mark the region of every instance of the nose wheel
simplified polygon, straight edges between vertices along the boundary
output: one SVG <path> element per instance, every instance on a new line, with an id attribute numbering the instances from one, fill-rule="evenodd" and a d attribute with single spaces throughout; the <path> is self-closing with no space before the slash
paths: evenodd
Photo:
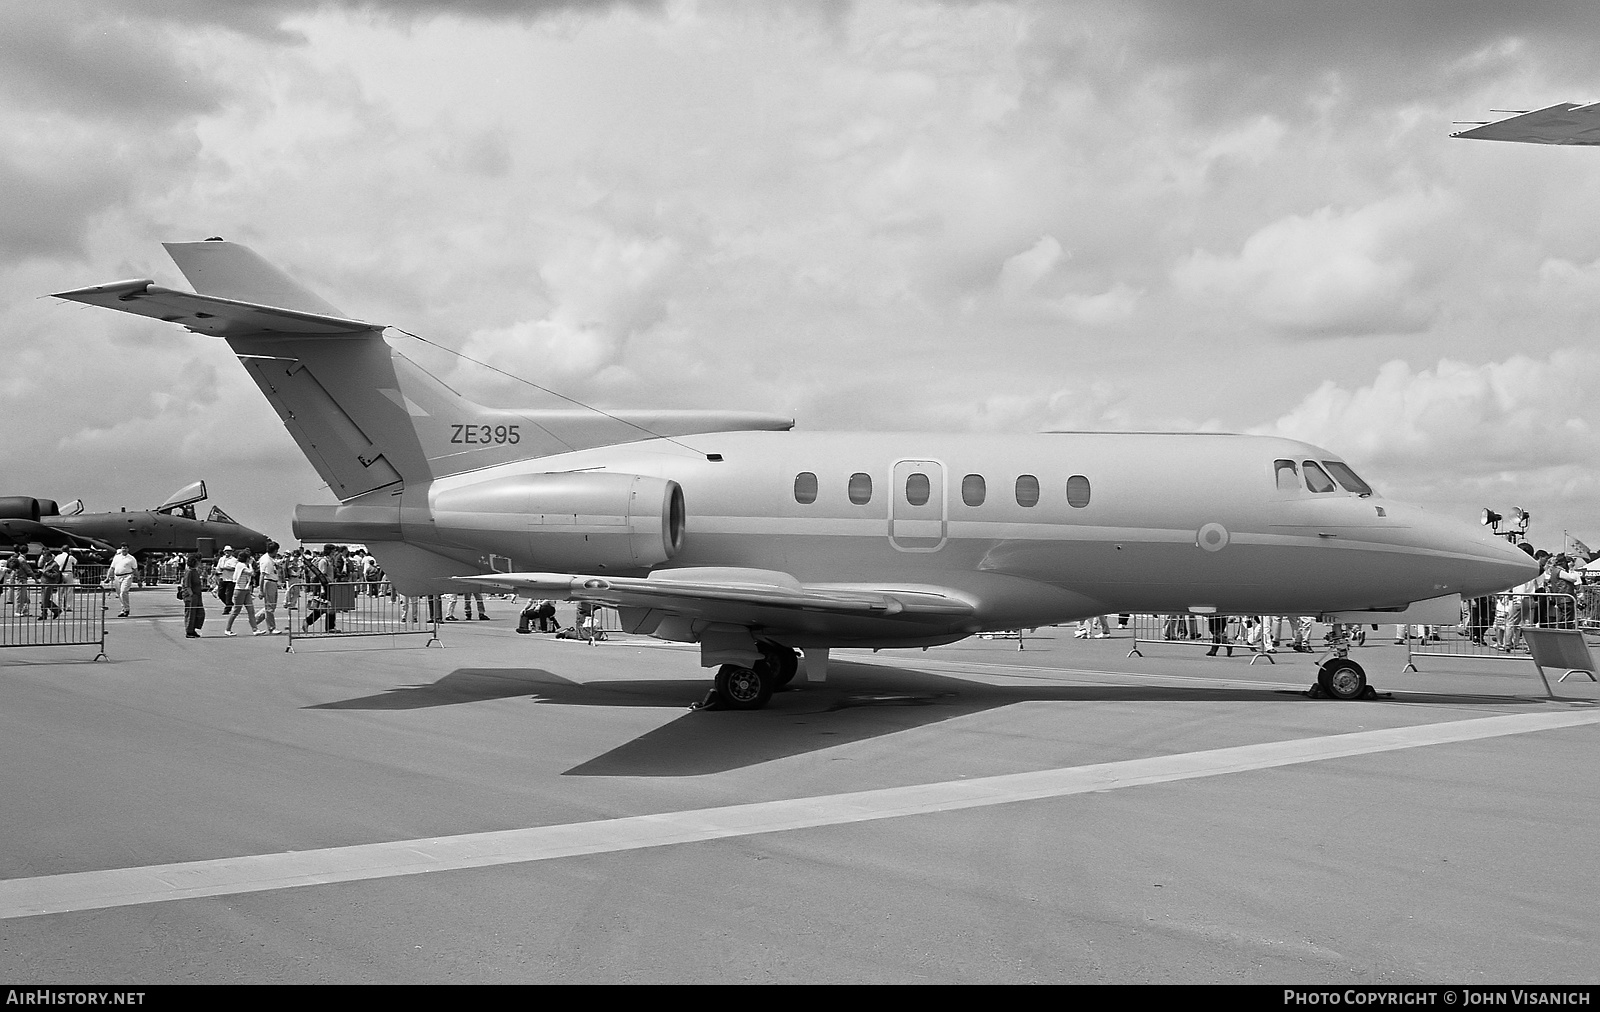
<path id="1" fill-rule="evenodd" d="M 1351 700 L 1362 698 L 1371 691 L 1364 671 L 1359 664 L 1347 658 L 1335 657 L 1322 664 L 1318 673 L 1318 688 L 1329 697 L 1340 700 Z"/>

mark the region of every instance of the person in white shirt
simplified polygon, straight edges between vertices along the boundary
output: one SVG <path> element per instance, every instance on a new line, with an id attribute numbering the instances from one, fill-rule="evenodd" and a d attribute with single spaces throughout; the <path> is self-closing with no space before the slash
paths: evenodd
<path id="1" fill-rule="evenodd" d="M 227 621 L 224 628 L 224 636 L 235 636 L 232 630 L 233 623 L 241 611 L 245 614 L 254 635 L 260 635 L 263 631 L 259 626 L 259 620 L 253 608 L 253 584 L 255 575 L 252 552 L 247 548 L 241 550 L 236 558 L 233 573 L 234 584 L 231 596 L 231 603 L 227 609 Z"/>
<path id="2" fill-rule="evenodd" d="M 122 608 L 117 617 L 129 617 L 131 613 L 130 595 L 132 586 L 138 574 L 138 563 L 134 556 L 129 553 L 126 545 L 121 545 L 110 562 L 109 573 Z"/>
<path id="3" fill-rule="evenodd" d="M 217 577 L 217 594 L 224 604 L 225 608 L 231 608 L 232 602 L 232 594 L 235 583 L 235 571 L 238 561 L 231 546 L 225 546 L 222 555 L 216 565 L 215 570 Z"/>
<path id="4" fill-rule="evenodd" d="M 261 616 L 267 635 L 276 635 L 280 633 L 275 624 L 275 610 L 278 604 L 278 599 L 282 567 L 277 555 L 278 547 L 277 543 L 269 541 L 263 554 L 257 562 L 257 568 L 262 605 Z"/>
<path id="5" fill-rule="evenodd" d="M 70 613 L 73 609 L 74 590 L 78 582 L 76 574 L 76 561 L 68 550 L 62 549 L 55 559 L 61 572 L 62 580 L 59 599 L 60 604 L 63 610 Z"/>

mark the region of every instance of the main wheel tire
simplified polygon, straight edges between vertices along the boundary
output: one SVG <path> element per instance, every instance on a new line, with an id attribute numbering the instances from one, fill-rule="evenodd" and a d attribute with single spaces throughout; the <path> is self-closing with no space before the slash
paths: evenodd
<path id="1" fill-rule="evenodd" d="M 1367 689 L 1367 679 L 1363 670 L 1357 663 L 1345 658 L 1335 658 L 1323 664 L 1319 671 L 1318 682 L 1322 691 L 1332 698 L 1343 700 L 1352 700 L 1361 697 Z"/>
<path id="2" fill-rule="evenodd" d="M 740 710 L 753 710 L 763 708 L 770 699 L 773 691 L 773 678 L 759 669 L 765 665 L 752 668 L 729 664 L 720 667 L 715 677 L 715 687 L 723 705 L 729 709 Z"/>
<path id="3" fill-rule="evenodd" d="M 799 671 L 799 656 L 797 651 L 792 648 L 772 643 L 764 642 L 759 645 L 763 655 L 762 661 L 757 667 L 763 667 L 770 677 L 774 691 L 781 690 L 791 682 Z"/>

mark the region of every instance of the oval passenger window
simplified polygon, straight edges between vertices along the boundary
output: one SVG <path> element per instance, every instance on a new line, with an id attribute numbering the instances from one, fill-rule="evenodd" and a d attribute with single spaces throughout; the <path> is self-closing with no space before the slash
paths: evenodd
<path id="1" fill-rule="evenodd" d="M 796 501 L 802 504 L 810 504 L 816 501 L 818 493 L 818 485 L 817 476 L 811 472 L 802 472 L 796 476 L 794 484 L 794 494 Z"/>
<path id="2" fill-rule="evenodd" d="M 962 481 L 962 497 L 964 504 L 970 507 L 982 506 L 986 497 L 986 482 L 982 475 L 975 474 L 967 474 Z"/>
<path id="3" fill-rule="evenodd" d="M 848 485 L 848 496 L 851 503 L 858 505 L 864 505 L 870 502 L 872 495 L 872 480 L 869 474 L 857 472 L 850 477 Z"/>
<path id="4" fill-rule="evenodd" d="M 1070 506 L 1076 508 L 1084 508 L 1089 504 L 1091 492 L 1089 480 L 1085 476 L 1079 475 L 1070 476 L 1066 485 L 1067 500 Z"/>
<path id="5" fill-rule="evenodd" d="M 927 504 L 930 496 L 930 482 L 927 475 L 916 471 L 908 476 L 906 482 L 906 498 L 909 505 L 920 506 Z"/>
<path id="6" fill-rule="evenodd" d="M 1032 508 L 1037 505 L 1040 497 L 1040 485 L 1036 476 L 1024 474 L 1018 477 L 1015 490 L 1017 502 L 1019 506 Z"/>

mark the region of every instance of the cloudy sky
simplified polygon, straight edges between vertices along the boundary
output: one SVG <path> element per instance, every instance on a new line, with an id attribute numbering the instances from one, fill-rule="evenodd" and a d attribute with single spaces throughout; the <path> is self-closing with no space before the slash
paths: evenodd
<path id="1" fill-rule="evenodd" d="M 1450 140 L 1453 121 L 1600 97 L 1600 5 L 1466 0 L 740 3 L 145 1 L 139 3 L 0 2 L 0 392 L 8 427 L 1 493 L 87 499 L 90 509 L 143 508 L 196 477 L 240 520 L 286 540 L 294 503 L 334 501 L 223 344 L 156 323 L 39 296 L 131 276 L 187 288 L 158 243 L 218 235 L 251 244 L 350 315 L 393 324 L 599 406 L 721 407 L 792 412 L 802 427 L 1024 432 L 1046 428 L 1251 430 L 1303 437 L 1342 454 L 1385 494 L 1469 519 L 1484 505 L 1533 511 L 1535 543 L 1555 545 L 1566 528 L 1600 548 L 1600 150 Z M 546 405 L 545 395 L 398 337 L 433 370 L 488 403 Z"/>

